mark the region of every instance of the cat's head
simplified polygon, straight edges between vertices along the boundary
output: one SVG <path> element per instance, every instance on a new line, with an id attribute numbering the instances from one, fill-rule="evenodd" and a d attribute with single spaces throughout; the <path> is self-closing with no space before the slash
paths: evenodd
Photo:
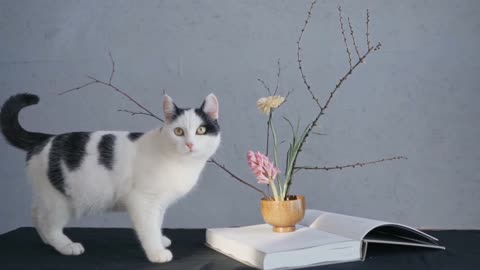
<path id="1" fill-rule="evenodd" d="M 205 99 L 199 108 L 185 109 L 177 107 L 170 96 L 165 95 L 163 101 L 163 108 L 165 123 L 162 129 L 162 133 L 166 136 L 170 144 L 170 150 L 175 152 L 180 155 L 194 158 L 207 159 L 215 153 L 220 143 L 220 127 L 218 123 L 219 105 L 217 98 L 214 94 L 209 94 Z"/>

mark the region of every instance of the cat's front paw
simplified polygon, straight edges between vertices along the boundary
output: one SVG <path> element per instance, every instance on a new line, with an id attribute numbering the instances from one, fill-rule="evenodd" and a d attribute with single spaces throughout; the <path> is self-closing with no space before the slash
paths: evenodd
<path id="1" fill-rule="evenodd" d="M 164 236 L 162 236 L 162 243 L 165 248 L 169 247 L 170 246 L 172 242 L 171 241 L 168 237 Z"/>
<path id="2" fill-rule="evenodd" d="M 172 260 L 173 256 L 170 250 L 166 249 L 161 249 L 163 250 L 158 250 L 154 252 L 149 252 L 147 253 L 147 257 L 151 263 L 163 263 L 168 262 Z"/>
<path id="3" fill-rule="evenodd" d="M 61 254 L 70 256 L 74 256 L 83 254 L 85 250 L 82 244 L 78 243 L 71 243 L 69 244 L 68 244 L 57 250 L 61 253 Z"/>

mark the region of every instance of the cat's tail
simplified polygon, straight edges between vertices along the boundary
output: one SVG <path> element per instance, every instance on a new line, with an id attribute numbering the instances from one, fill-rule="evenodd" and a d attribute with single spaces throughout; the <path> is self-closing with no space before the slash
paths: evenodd
<path id="1" fill-rule="evenodd" d="M 36 104 L 39 102 L 39 97 L 32 94 L 25 93 L 23 94 L 19 94 L 12 96 L 6 101 L 1 109 L 0 116 L 0 124 L 3 135 L 10 144 L 21 149 L 28 151 L 32 150 L 36 146 L 55 135 L 39 133 L 30 132 L 23 129 L 19 123 L 18 116 L 21 109 L 28 106 Z"/>

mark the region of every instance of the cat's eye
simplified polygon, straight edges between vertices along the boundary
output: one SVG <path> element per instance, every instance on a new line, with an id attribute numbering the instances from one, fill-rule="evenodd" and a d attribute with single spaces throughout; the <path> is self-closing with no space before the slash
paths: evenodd
<path id="1" fill-rule="evenodd" d="M 177 128 L 174 129 L 174 131 L 175 135 L 179 136 L 183 136 L 184 134 L 184 132 L 182 128 L 177 127 Z"/>
<path id="2" fill-rule="evenodd" d="M 204 135 L 206 132 L 206 128 L 205 126 L 201 126 L 197 128 L 196 133 L 198 135 Z"/>

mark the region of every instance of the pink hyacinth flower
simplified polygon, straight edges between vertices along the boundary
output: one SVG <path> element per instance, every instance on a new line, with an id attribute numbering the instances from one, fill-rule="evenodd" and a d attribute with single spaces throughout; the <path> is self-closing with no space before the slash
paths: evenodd
<path id="1" fill-rule="evenodd" d="M 275 179 L 277 175 L 280 171 L 277 167 L 275 167 L 268 157 L 263 154 L 259 152 L 247 151 L 247 162 L 252 172 L 256 177 L 259 184 L 268 184 Z"/>

